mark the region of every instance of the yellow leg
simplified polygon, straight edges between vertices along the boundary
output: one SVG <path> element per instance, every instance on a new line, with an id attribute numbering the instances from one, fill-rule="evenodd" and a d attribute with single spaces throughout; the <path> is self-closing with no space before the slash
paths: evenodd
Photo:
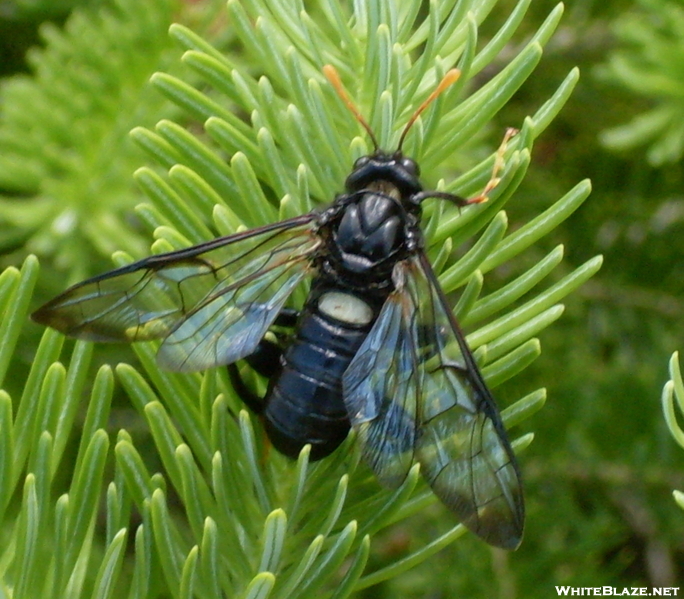
<path id="1" fill-rule="evenodd" d="M 489 198 L 489 194 L 501 181 L 499 174 L 504 164 L 504 155 L 509 141 L 514 135 L 518 133 L 518 130 L 514 128 L 507 128 L 502 142 L 496 153 L 494 164 L 492 171 L 490 180 L 487 183 L 481 194 L 473 198 L 467 199 L 467 204 L 481 203 L 487 201 Z"/>

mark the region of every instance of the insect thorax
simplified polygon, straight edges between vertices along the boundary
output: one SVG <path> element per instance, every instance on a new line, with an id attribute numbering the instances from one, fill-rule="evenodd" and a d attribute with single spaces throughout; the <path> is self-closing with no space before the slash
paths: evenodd
<path id="1" fill-rule="evenodd" d="M 343 206 L 338 215 L 329 225 L 329 235 L 328 239 L 332 266 L 340 277 L 364 284 L 379 282 L 387 279 L 397 261 L 405 258 L 410 249 L 409 241 L 413 236 L 411 230 L 416 228 L 417 219 L 406 211 L 396 191 L 391 185 L 384 184 L 339 198 Z"/>

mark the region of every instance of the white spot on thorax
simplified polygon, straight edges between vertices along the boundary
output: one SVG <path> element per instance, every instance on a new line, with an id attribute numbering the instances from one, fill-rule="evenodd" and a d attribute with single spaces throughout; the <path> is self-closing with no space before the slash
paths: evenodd
<path id="1" fill-rule="evenodd" d="M 360 325 L 365 325 L 371 322 L 373 315 L 372 310 L 368 304 L 354 295 L 335 291 L 331 291 L 323 294 L 319 299 L 318 306 L 321 312 L 326 315 L 346 323 Z"/>

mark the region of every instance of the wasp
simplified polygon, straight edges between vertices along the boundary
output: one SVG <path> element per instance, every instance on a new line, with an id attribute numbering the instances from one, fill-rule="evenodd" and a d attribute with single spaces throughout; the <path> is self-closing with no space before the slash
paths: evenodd
<path id="1" fill-rule="evenodd" d="M 325 458 L 339 446 L 353 427 L 362 456 L 383 485 L 399 486 L 416 460 L 433 493 L 471 530 L 491 545 L 514 550 L 522 540 L 524 505 L 519 469 L 500 415 L 425 252 L 425 239 L 420 225 L 422 201 L 434 197 L 461 206 L 484 200 L 497 181 L 503 150 L 499 152 L 491 180 L 480 197 L 468 200 L 451 194 L 422 188 L 418 163 L 402 153 L 403 139 L 421 112 L 458 77 L 459 70 L 451 70 L 409 120 L 394 152 L 380 150 L 372 131 L 344 91 L 336 71 L 328 66 L 323 70 L 335 89 L 369 134 L 375 151 L 356 160 L 341 192 L 327 208 L 176 251 L 151 256 L 77 284 L 39 308 L 31 318 L 73 337 L 98 342 L 163 340 L 157 353 L 160 367 L 187 373 L 229 364 L 232 383 L 250 408 L 260 414 L 270 441 L 282 453 L 295 459 L 306 443 L 311 446 L 311 459 Z M 243 381 L 234 363 L 244 360 L 270 381 L 264 398 L 257 397 Z M 285 306 L 291 293 L 308 279 L 311 287 L 300 311 Z M 290 332 L 275 342 L 267 334 L 273 327 Z"/>

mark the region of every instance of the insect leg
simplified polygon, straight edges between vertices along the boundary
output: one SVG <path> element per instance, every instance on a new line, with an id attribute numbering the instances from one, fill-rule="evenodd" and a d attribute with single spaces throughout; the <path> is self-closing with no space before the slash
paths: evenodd
<path id="1" fill-rule="evenodd" d="M 270 379 L 280 370 L 280 360 L 287 337 L 283 332 L 271 332 L 276 336 L 276 341 L 264 338 L 259 344 L 255 352 L 245 358 L 250 367 L 263 377 Z M 294 328 L 299 318 L 300 311 L 290 308 L 283 308 L 274 321 L 273 325 L 277 327 L 289 329 Z"/>
<path id="2" fill-rule="evenodd" d="M 281 344 L 267 339 L 262 339 L 255 352 L 244 359 L 255 372 L 267 379 L 272 379 L 280 369 L 280 359 L 283 351 Z M 227 365 L 230 380 L 233 387 L 243 402 L 254 412 L 258 414 L 264 410 L 264 400 L 251 390 L 244 381 L 236 364 Z M 291 308 L 284 308 L 278 315 L 274 322 L 275 326 L 286 328 L 293 328 L 299 317 L 299 311 Z M 277 339 L 283 335 L 276 335 Z"/>
<path id="3" fill-rule="evenodd" d="M 238 396 L 251 411 L 257 414 L 263 413 L 264 406 L 264 399 L 259 396 L 250 389 L 245 383 L 235 363 L 234 363 L 227 366 L 228 374 L 232 385 Z"/>
<path id="4" fill-rule="evenodd" d="M 280 358 L 282 354 L 282 347 L 276 342 L 267 339 L 263 339 L 254 353 L 244 359 L 254 371 L 265 378 L 270 379 L 277 373 L 280 367 Z"/>
<path id="5" fill-rule="evenodd" d="M 491 175 L 490 179 L 485 186 L 481 194 L 473 198 L 467 199 L 467 204 L 480 203 L 484 202 L 488 200 L 489 193 L 498 186 L 501 180 L 499 174 L 504 164 L 504 155 L 509 141 L 511 137 L 518 133 L 517 129 L 508 127 L 506 131 L 503 140 L 496 153 Z"/>
<path id="6" fill-rule="evenodd" d="M 413 202 L 419 203 L 428 198 L 436 198 L 449 201 L 460 207 L 481 203 L 487 201 L 491 192 L 501 181 L 499 174 L 504 164 L 504 155 L 510 138 L 517 134 L 518 130 L 512 128 L 508 128 L 501 144 L 495 155 L 495 160 L 490 179 L 485 186 L 483 190 L 479 195 L 472 198 L 466 198 L 447 192 L 431 190 L 422 191 L 415 194 L 412 199 Z"/>
<path id="7" fill-rule="evenodd" d="M 290 328 L 294 327 L 300 315 L 300 311 L 292 308 L 283 308 L 276 318 L 274 322 L 275 326 Z"/>
<path id="8" fill-rule="evenodd" d="M 245 358 L 245 360 L 253 370 L 262 376 L 270 380 L 276 374 L 280 367 L 280 358 L 282 354 L 282 349 L 279 344 L 269 340 L 263 339 L 253 354 Z M 264 398 L 260 397 L 250 389 L 243 379 L 236 364 L 234 363 L 227 366 L 229 376 L 232 385 L 240 398 L 247 406 L 250 409 L 257 414 L 261 413 L 265 407 Z"/>

